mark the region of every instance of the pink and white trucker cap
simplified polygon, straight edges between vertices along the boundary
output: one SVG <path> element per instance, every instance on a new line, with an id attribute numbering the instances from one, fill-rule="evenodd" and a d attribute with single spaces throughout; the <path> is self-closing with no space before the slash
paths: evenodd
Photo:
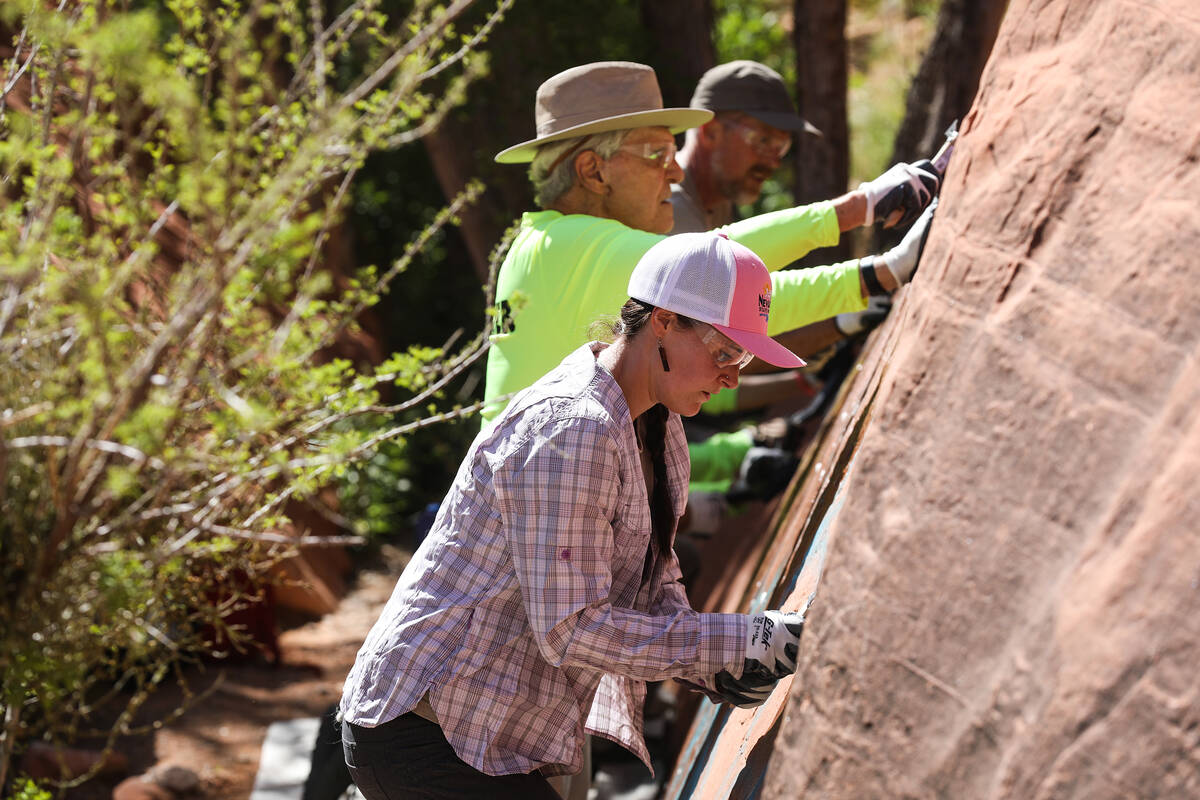
<path id="1" fill-rule="evenodd" d="M 628 293 L 630 297 L 711 325 L 755 355 L 776 366 L 789 368 L 802 366 L 806 363 L 766 334 L 772 289 L 769 273 L 761 259 L 746 247 L 719 233 L 681 233 L 667 237 L 646 252 L 635 267 L 628 284 Z"/>

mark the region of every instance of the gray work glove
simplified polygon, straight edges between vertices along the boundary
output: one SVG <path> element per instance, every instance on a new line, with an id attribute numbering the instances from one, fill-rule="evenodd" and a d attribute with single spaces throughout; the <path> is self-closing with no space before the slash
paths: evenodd
<path id="1" fill-rule="evenodd" d="M 844 336 L 850 336 L 873 329 L 885 319 L 891 308 L 891 295 L 871 295 L 868 299 L 868 305 L 866 309 L 856 312 L 846 312 L 835 316 L 834 323 L 836 328 Z"/>
<path id="2" fill-rule="evenodd" d="M 907 232 L 900 243 L 885 253 L 876 257 L 876 268 L 881 264 L 886 266 L 900 286 L 909 282 L 916 269 L 920 255 L 923 249 L 937 205 L 936 197 Z"/>
<path id="3" fill-rule="evenodd" d="M 897 221 L 884 227 L 902 227 L 911 223 L 937 194 L 940 184 L 940 177 L 936 169 L 927 158 L 910 164 L 902 162 L 894 165 L 874 180 L 860 184 L 858 190 L 866 194 L 867 210 L 864 225 L 868 226 L 877 221 L 886 222 L 893 212 L 901 211 L 902 215 Z"/>
<path id="4" fill-rule="evenodd" d="M 750 616 L 748 629 L 744 669 L 741 680 L 760 684 L 768 680 L 776 680 L 791 674 L 795 671 L 800 636 L 803 628 L 803 617 L 800 612 L 764 611 Z"/>
<path id="5" fill-rule="evenodd" d="M 751 673 L 744 672 L 742 678 L 735 678 L 727 671 L 723 670 L 715 676 L 715 684 L 717 691 L 725 701 L 739 708 L 752 708 L 762 705 L 772 692 L 778 680 Z"/>

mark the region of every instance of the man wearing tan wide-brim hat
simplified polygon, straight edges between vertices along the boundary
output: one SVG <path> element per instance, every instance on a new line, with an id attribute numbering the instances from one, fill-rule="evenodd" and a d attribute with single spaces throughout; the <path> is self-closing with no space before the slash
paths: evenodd
<path id="1" fill-rule="evenodd" d="M 613 131 L 627 131 L 643 127 L 667 127 L 673 135 L 706 122 L 714 116 L 711 111 L 699 108 L 663 108 L 655 72 L 649 67 L 628 62 L 603 62 L 571 68 L 548 79 L 538 89 L 535 109 L 536 135 L 534 139 L 507 148 L 495 157 L 499 163 L 523 163 L 532 161 L 540 147 L 549 143 L 582 136 Z"/>
<path id="2" fill-rule="evenodd" d="M 502 163 L 528 163 L 536 201 L 544 210 L 524 213 L 518 232 L 499 271 L 485 390 L 485 418 L 491 420 L 505 405 L 500 399 L 528 386 L 588 339 L 588 328 L 599 316 L 616 314 L 625 299 L 628 280 L 639 258 L 672 229 L 671 185 L 683 178 L 675 157 L 675 134 L 710 121 L 712 112 L 698 108 L 664 108 L 656 76 L 649 66 L 627 62 L 600 62 L 570 68 L 546 80 L 536 92 L 534 137 L 501 151 L 495 159 Z M 836 244 L 841 232 L 886 215 L 904 202 L 926 204 L 932 195 L 928 187 L 913 188 L 910 176 L 889 173 L 835 200 L 772 212 L 730 224 L 718 229 L 755 252 L 771 270 L 779 270 L 816 248 Z M 886 264 L 853 261 L 831 266 L 773 273 L 769 290 L 773 295 L 770 333 L 774 335 L 843 313 L 864 310 L 870 293 L 893 292 L 909 276 L 893 274 Z"/>

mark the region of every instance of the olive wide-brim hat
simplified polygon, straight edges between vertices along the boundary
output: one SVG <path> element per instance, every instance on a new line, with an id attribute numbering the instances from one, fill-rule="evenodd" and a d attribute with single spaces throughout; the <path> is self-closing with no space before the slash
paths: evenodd
<path id="1" fill-rule="evenodd" d="M 495 161 L 501 163 L 524 163 L 532 161 L 539 147 L 548 143 L 585 135 L 645 127 L 666 127 L 674 134 L 702 125 L 713 117 L 712 111 L 699 108 L 663 108 L 661 93 L 654 70 L 648 66 L 631 62 L 611 61 L 581 65 L 561 72 L 544 82 L 537 90 L 535 114 L 536 138 L 507 148 L 496 155 Z"/>

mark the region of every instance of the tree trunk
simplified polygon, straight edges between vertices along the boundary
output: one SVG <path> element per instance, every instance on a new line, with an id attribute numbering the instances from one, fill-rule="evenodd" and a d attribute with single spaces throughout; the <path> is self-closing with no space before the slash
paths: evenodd
<path id="1" fill-rule="evenodd" d="M 505 231 L 522 212 L 534 208 L 525 165 L 498 165 L 492 160 L 494 154 L 505 147 L 533 137 L 533 100 L 537 85 L 556 70 L 551 66 L 520 68 L 519 59 L 523 44 L 516 44 L 507 51 L 496 51 L 493 60 L 493 75 L 513 75 L 514 80 L 492 80 L 484 92 L 476 91 L 466 106 L 451 112 L 435 130 L 421 139 L 447 203 L 461 191 L 472 177 L 483 180 L 487 188 L 473 205 L 462 210 L 458 229 L 470 258 L 471 267 L 480 283 L 487 283 L 489 269 L 488 258 Z"/>
<path id="2" fill-rule="evenodd" d="M 428 155 L 438 182 L 448 202 L 464 189 L 476 166 L 474 153 L 477 147 L 484 149 L 490 146 L 485 137 L 481 142 L 449 119 L 435 130 L 423 137 L 422 141 Z M 487 283 L 489 267 L 488 259 L 491 249 L 499 239 L 507 223 L 499 222 L 493 194 L 484 192 L 474 204 L 464 209 L 459 215 L 460 222 L 458 229 L 467 249 L 473 270 L 481 283 Z"/>
<path id="3" fill-rule="evenodd" d="M 1007 0 L 943 0 L 938 16 L 936 30 L 908 93 L 905 116 L 895 138 L 891 163 L 932 157 L 944 140 L 944 132 L 954 120 L 963 118 L 973 103 L 983 68 L 989 56 L 1007 6 Z M 874 235 L 874 252 L 881 252 L 897 244 L 903 236 L 904 230 L 885 230 L 877 228 Z"/>
<path id="4" fill-rule="evenodd" d="M 800 204 L 830 199 L 845 193 L 849 177 L 849 156 L 847 110 L 847 48 L 845 36 L 846 0 L 794 0 L 794 44 L 797 73 L 796 98 L 799 113 L 822 132 L 822 136 L 802 135 L 798 137 L 795 164 L 795 201 Z M 849 243 L 844 236 L 843 241 L 833 248 L 823 248 L 800 261 L 802 265 L 829 263 L 849 258 Z"/>
<path id="5" fill-rule="evenodd" d="M 666 107 L 686 107 L 702 74 L 716 64 L 715 47 L 712 40 L 713 9 L 710 0 L 640 0 L 640 15 L 656 57 L 654 63 Z"/>
<path id="6" fill-rule="evenodd" d="M 892 163 L 930 157 L 941 144 L 944 132 L 951 122 L 964 116 L 974 100 L 982 71 L 998 32 L 1008 0 L 943 0 L 938 17 L 936 31 L 909 90 L 905 117 L 895 139 Z"/>

